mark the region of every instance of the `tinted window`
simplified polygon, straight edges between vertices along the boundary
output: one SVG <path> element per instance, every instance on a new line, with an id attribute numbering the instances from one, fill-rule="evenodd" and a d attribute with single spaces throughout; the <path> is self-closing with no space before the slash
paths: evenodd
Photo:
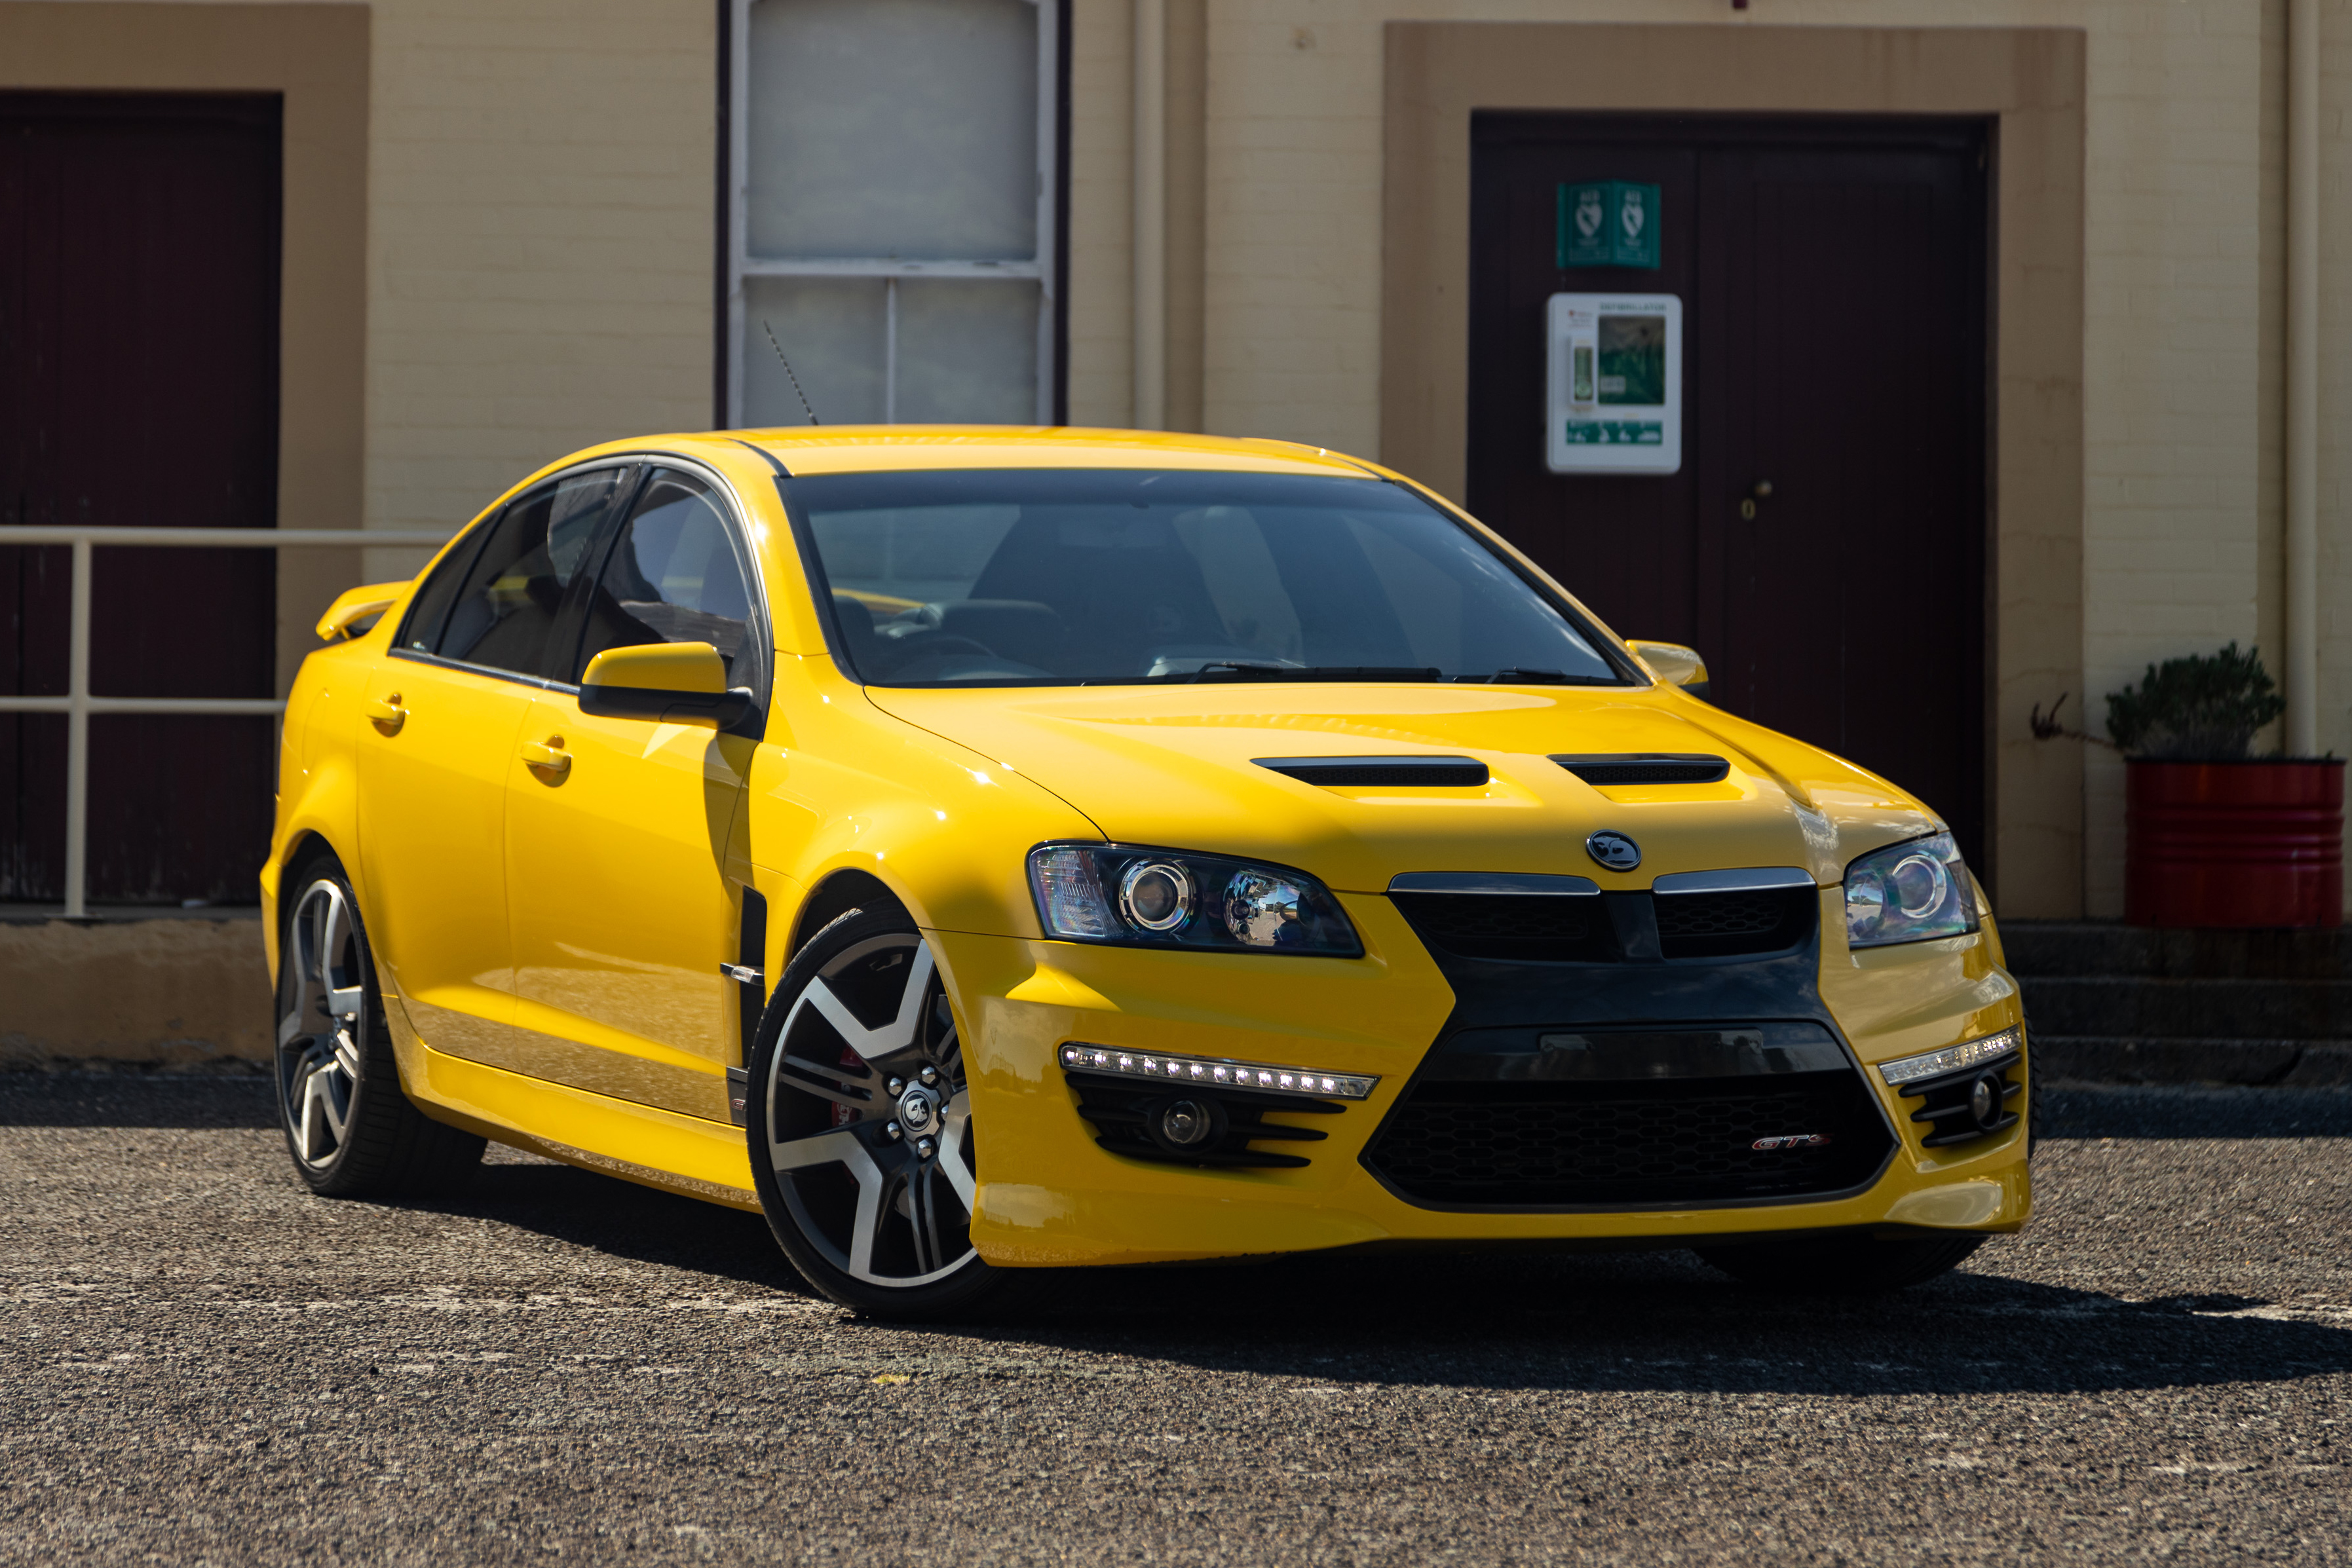
<path id="1" fill-rule="evenodd" d="M 399 646 L 414 651 L 430 653 L 436 649 L 450 608 L 465 580 L 469 567 L 479 549 L 486 528 L 463 540 L 440 561 L 419 590 L 412 604 Z"/>
<path id="2" fill-rule="evenodd" d="M 1531 678 L 1615 685 L 1622 679 L 1580 627 L 1463 526 L 1405 487 L 1373 478 L 1148 471 L 1056 470 L 816 476 L 789 482 L 808 519 L 851 662 L 863 679 L 881 683 L 1244 679 L 1321 669 L 1433 671 L 1443 679 Z"/>
<path id="3" fill-rule="evenodd" d="M 730 685 L 752 684 L 745 652 L 751 612 L 750 590 L 720 503 L 709 486 L 684 473 L 657 469 L 633 507 L 613 547 L 590 602 L 585 637 L 568 677 L 575 683 L 593 656 L 608 648 L 667 642 L 704 642 L 712 644 L 728 663 Z"/>
<path id="4" fill-rule="evenodd" d="M 516 499 L 498 520 L 457 595 L 437 648 L 442 656 L 488 667 L 536 675 L 543 674 L 550 644 L 568 587 L 584 561 L 594 535 L 627 468 L 609 468 L 565 477 Z"/>

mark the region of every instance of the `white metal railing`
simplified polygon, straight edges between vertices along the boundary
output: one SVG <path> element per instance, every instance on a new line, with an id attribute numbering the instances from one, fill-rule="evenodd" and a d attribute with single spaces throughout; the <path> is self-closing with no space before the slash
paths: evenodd
<path id="1" fill-rule="evenodd" d="M 386 529 L 310 529 L 35 526 L 0 528 L 0 548 L 68 545 L 72 548 L 68 693 L 58 696 L 0 695 L 0 713 L 62 713 L 68 716 L 65 892 L 65 918 L 87 917 L 87 810 L 89 716 L 94 714 L 163 714 L 227 716 L 274 716 L 283 713 L 283 700 L 95 696 L 89 690 L 93 549 L 98 546 L 277 549 L 307 548 L 439 548 L 451 536 L 445 532 Z"/>

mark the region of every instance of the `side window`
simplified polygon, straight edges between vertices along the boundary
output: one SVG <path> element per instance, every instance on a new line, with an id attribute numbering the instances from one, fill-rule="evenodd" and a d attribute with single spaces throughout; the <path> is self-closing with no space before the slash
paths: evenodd
<path id="1" fill-rule="evenodd" d="M 722 505 L 709 485 L 688 475 L 670 470 L 654 472 L 618 535 L 591 599 L 583 645 L 568 678 L 575 683 L 592 659 L 609 648 L 657 643 L 708 642 L 726 659 L 730 685 L 757 684 L 758 650 L 748 650 L 752 600 Z"/>
<path id="2" fill-rule="evenodd" d="M 532 675 L 544 674 L 549 649 L 568 588 L 587 557 L 588 549 L 628 469 L 617 466 L 564 477 L 517 498 L 499 519 L 457 593 L 436 650 L 444 658 Z"/>
<path id="3" fill-rule="evenodd" d="M 436 649 L 448 612 L 488 533 L 495 532 L 496 523 L 491 522 L 463 540 L 440 561 L 414 598 L 398 645 L 403 649 L 429 653 Z"/>

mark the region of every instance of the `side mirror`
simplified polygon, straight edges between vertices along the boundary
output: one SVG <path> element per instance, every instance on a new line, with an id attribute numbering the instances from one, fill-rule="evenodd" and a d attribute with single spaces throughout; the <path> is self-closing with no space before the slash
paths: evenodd
<path id="1" fill-rule="evenodd" d="M 583 673 L 578 703 L 584 715 L 676 722 L 709 719 L 723 728 L 740 721 L 750 711 L 753 694 L 747 688 L 728 689 L 726 664 L 714 646 L 707 642 L 639 644 L 609 649 L 594 656 Z"/>
<path id="2" fill-rule="evenodd" d="M 406 580 L 365 585 L 346 591 L 335 600 L 315 627 L 316 634 L 326 643 L 365 635 L 411 584 Z"/>
<path id="3" fill-rule="evenodd" d="M 1706 701 L 1711 697 L 1708 673 L 1700 653 L 1688 646 L 1657 642 L 1629 641 L 1627 645 L 1644 666 L 1662 683 L 1680 687 L 1690 695 Z"/>

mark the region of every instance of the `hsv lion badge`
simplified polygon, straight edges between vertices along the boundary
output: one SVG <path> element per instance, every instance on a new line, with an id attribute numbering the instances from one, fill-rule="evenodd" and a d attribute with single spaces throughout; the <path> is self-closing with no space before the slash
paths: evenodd
<path id="1" fill-rule="evenodd" d="M 1585 841 L 1589 855 L 1601 865 L 1612 871 L 1630 872 L 1638 866 L 1642 858 L 1640 848 L 1630 837 L 1613 831 L 1603 830 L 1591 833 Z"/>

